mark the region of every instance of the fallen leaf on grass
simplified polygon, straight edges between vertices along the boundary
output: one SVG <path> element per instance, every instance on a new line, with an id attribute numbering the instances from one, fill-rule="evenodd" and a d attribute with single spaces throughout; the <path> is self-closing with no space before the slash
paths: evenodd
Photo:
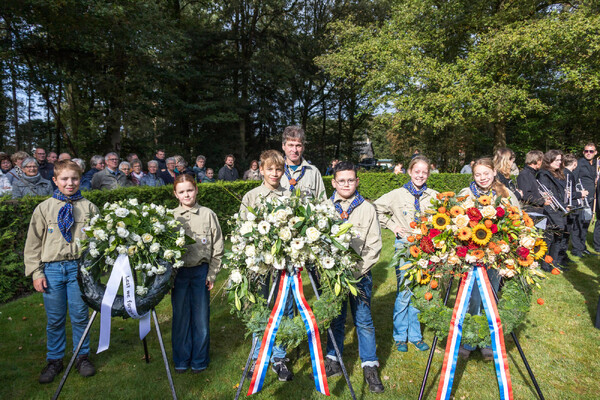
<path id="1" fill-rule="evenodd" d="M 22 350 L 22 348 L 24 347 L 20 346 L 19 345 L 18 350 Z"/>
<path id="2" fill-rule="evenodd" d="M 22 316 L 22 320 L 25 321 L 28 319 L 28 318 L 24 316 L 23 318 Z"/>
<path id="3" fill-rule="evenodd" d="M 563 335 L 566 333 L 563 331 L 559 331 L 560 334 Z"/>
<path id="4" fill-rule="evenodd" d="M 235 385 L 234 384 L 233 388 L 236 389 L 239 387 L 239 383 Z"/>
<path id="5" fill-rule="evenodd" d="M 389 376 L 384 376 L 385 377 L 383 377 L 385 381 L 386 379 L 386 381 L 390 379 Z"/>
<path id="6" fill-rule="evenodd" d="M 38 306 L 43 306 L 43 303 L 39 303 Z"/>

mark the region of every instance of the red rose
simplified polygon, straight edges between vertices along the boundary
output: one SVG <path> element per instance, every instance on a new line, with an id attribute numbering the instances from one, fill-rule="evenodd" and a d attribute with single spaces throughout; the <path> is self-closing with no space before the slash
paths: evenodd
<path id="1" fill-rule="evenodd" d="M 528 249 L 524 247 L 518 247 L 516 251 L 517 254 L 520 258 L 525 259 L 526 259 L 530 252 L 529 249 Z"/>
<path id="2" fill-rule="evenodd" d="M 467 212 L 467 215 L 471 221 L 479 222 L 482 218 L 482 215 L 480 211 L 476 208 L 468 208 L 466 214 Z"/>
<path id="3" fill-rule="evenodd" d="M 433 242 L 430 237 L 424 236 L 426 237 L 423 237 L 420 243 L 420 247 L 423 252 L 426 253 L 430 254 L 434 252 L 435 250 L 433 243 Z"/>
<path id="4" fill-rule="evenodd" d="M 497 207 L 496 210 L 496 215 L 499 219 L 500 218 L 504 217 L 505 213 L 506 213 L 503 207 Z"/>
<path id="5" fill-rule="evenodd" d="M 460 257 L 465 257 L 467 253 L 468 249 L 464 246 L 458 246 L 456 250 L 456 255 Z"/>
<path id="6" fill-rule="evenodd" d="M 432 239 L 442 233 L 441 232 L 441 231 L 437 229 L 431 229 L 429 230 L 429 234 L 428 236 Z"/>
<path id="7" fill-rule="evenodd" d="M 492 224 L 490 228 L 490 229 L 493 235 L 494 234 L 498 232 L 498 228 L 496 224 Z"/>

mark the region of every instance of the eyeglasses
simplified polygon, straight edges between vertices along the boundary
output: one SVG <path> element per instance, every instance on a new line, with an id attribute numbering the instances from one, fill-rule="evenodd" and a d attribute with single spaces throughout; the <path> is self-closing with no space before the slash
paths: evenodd
<path id="1" fill-rule="evenodd" d="M 107 158 L 106 161 L 117 161 L 120 159 L 118 158 Z"/>
<path id="2" fill-rule="evenodd" d="M 582 152 L 587 153 L 593 153 L 597 150 L 585 150 Z"/>
<path id="3" fill-rule="evenodd" d="M 348 180 L 334 180 L 341 186 L 352 185 L 356 183 L 357 181 L 357 179 L 350 179 Z"/>
<path id="4" fill-rule="evenodd" d="M 35 165 L 29 165 L 22 168 L 36 169 L 39 167 Z"/>

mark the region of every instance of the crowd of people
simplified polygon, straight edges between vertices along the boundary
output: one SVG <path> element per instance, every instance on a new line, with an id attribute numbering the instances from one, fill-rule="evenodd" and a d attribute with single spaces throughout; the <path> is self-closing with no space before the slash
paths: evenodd
<path id="1" fill-rule="evenodd" d="M 41 383 L 51 383 L 64 366 L 66 308 L 68 303 L 73 333 L 73 348 L 78 344 L 88 320 L 87 308 L 82 301 L 75 277 L 77 272 L 78 243 L 86 215 L 98 211 L 97 207 L 82 197 L 80 190 L 86 183 L 93 189 L 108 189 L 135 184 L 160 185 L 173 182 L 174 194 L 180 204 L 174 212 L 189 236 L 195 238 L 198 231 L 211 237 L 189 245 L 184 260 L 184 266 L 176 276 L 172 296 L 173 318 L 172 335 L 173 357 L 176 373 L 201 372 L 209 365 L 209 294 L 221 265 L 224 240 L 214 211 L 197 204 L 198 182 L 210 182 L 212 178 L 204 156 L 197 156 L 195 167 L 189 168 L 181 157 L 165 157 L 164 151 L 158 151 L 154 160 L 148 162 L 148 173 L 142 172 L 142 162 L 132 154 L 122 163 L 114 152 L 91 158 L 92 169 L 84 174 L 82 166 L 65 155 L 51 167 L 44 151 L 37 148 L 34 158 L 21 152 L 2 157 L 2 176 L 12 175 L 10 183 L 13 191 L 53 195 L 35 209 L 28 232 L 25 255 L 26 274 L 32 276 L 35 289 L 43 294 L 48 321 L 47 338 L 47 364 L 38 378 Z M 342 375 L 342 369 L 335 346 L 342 354 L 348 305 L 357 332 L 359 353 L 365 380 L 371 392 L 384 392 L 384 387 L 379 377 L 375 325 L 371 311 L 373 284 L 371 269 L 378 261 L 382 248 L 381 229 L 388 229 L 395 234 L 397 242 L 406 242 L 411 232 L 410 224 L 425 210 L 430 208 L 438 193 L 426 185 L 433 168 L 429 159 L 420 154 L 413 157 L 407 167 L 408 182 L 372 202 L 366 201 L 359 193 L 360 181 L 353 163 L 345 161 L 336 162 L 332 169 L 334 194 L 330 199 L 342 219 L 351 222 L 360 234 L 350 244 L 362 258 L 356 269 L 358 293 L 349 295 L 340 313 L 331 323 L 333 335 L 328 338 L 325 363 L 326 377 Z M 573 257 L 590 253 L 586 248 L 586 234 L 594 211 L 598 174 L 596 145 L 589 143 L 584 146 L 582 158 L 555 150 L 544 152 L 534 150 L 527 153 L 524 167 L 513 182 L 514 154 L 508 149 L 499 149 L 493 158 L 483 157 L 470 164 L 472 182 L 458 194 L 475 199 L 485 195 L 495 199 L 501 196 L 514 206 L 527 211 L 545 231 L 546 239 L 555 266 L 567 271 L 567 249 L 570 239 Z M 296 189 L 306 196 L 320 197 L 325 195 L 325 186 L 319 170 L 304 159 L 305 139 L 303 128 L 291 126 L 284 129 L 282 144 L 283 155 L 277 150 L 265 150 L 244 175 L 244 179 L 261 179 L 263 184 L 245 194 L 240 211 L 241 216 L 261 198 L 288 196 Z M 407 353 L 410 343 L 419 351 L 428 351 L 429 345 L 423 340 L 417 310 L 412 304 L 412 294 L 405 279 L 406 270 L 397 265 L 397 292 L 392 314 L 395 349 Z M 275 346 L 270 360 L 273 370 L 281 381 L 293 380 L 285 347 Z M 96 373 L 89 357 L 89 337 L 85 340 L 75 365 L 82 376 L 90 376 Z M 238 180 L 234 157 L 228 154 L 218 175 L 221 180 Z M 473 291 L 468 310 L 473 315 L 482 313 L 479 291 Z M 494 268 L 488 270 L 491 285 L 498 291 L 501 278 Z M 595 226 L 593 248 L 600 252 L 600 226 Z M 283 310 L 286 316 L 293 316 L 292 300 L 290 296 Z M 480 349 L 484 359 L 493 360 L 493 350 L 489 347 Z M 459 355 L 466 359 L 475 348 L 460 346 Z M 258 347 L 248 372 L 252 376 L 258 354 Z M 267 278 L 262 292 L 268 293 L 270 284 Z M 545 262 L 542 268 L 550 272 L 551 266 Z M 56 189 L 49 186 L 48 178 L 52 179 Z M 314 269 L 308 268 L 309 273 L 316 274 Z"/>
<path id="2" fill-rule="evenodd" d="M 218 171 L 216 177 L 214 169 L 206 167 L 206 157 L 202 155 L 196 157 L 194 165 L 190 168 L 184 157 L 177 155 L 167 158 L 163 149 L 157 151 L 154 158 L 146 163 L 146 169 L 136 153 L 128 154 L 125 160 L 121 160 L 116 152 L 110 152 L 105 155 L 93 155 L 88 163 L 90 167 L 86 172 L 86 162 L 79 158 L 72 158 L 68 152 L 58 155 L 54 152 L 46 153 L 45 149 L 37 147 L 31 156 L 22 150 L 10 155 L 0 152 L 0 196 L 10 194 L 14 200 L 28 195 L 35 196 L 50 196 L 57 187 L 53 180 L 54 162 L 65 160 L 71 160 L 78 164 L 83 172 L 81 179 L 81 190 L 107 190 L 132 186 L 150 186 L 155 187 L 174 183 L 175 178 L 182 174 L 189 174 L 198 183 L 213 183 L 217 181 L 234 181 L 241 178 L 235 166 L 235 157 L 231 154 L 225 155 L 224 164 Z M 262 180 L 257 160 L 252 160 L 249 169 L 243 173 L 242 180 Z"/>

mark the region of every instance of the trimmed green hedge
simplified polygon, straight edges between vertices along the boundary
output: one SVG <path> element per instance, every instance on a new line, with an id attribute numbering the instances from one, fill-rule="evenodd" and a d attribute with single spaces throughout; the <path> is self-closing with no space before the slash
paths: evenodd
<path id="1" fill-rule="evenodd" d="M 4 196 L 0 200 L 0 269 L 0 303 L 33 291 L 31 279 L 24 277 L 23 250 L 28 226 L 33 210 L 45 198 L 39 197 L 30 197 L 19 200 L 12 200 Z M 261 183 L 256 181 L 240 181 L 231 183 L 200 184 L 199 188 L 198 203 L 210 208 L 217 213 L 224 232 L 228 232 L 227 218 L 239 210 L 241 198 L 248 191 Z M 151 203 L 162 204 L 170 208 L 176 207 L 177 203 L 172 191 L 172 185 L 157 188 L 147 187 L 124 188 L 111 191 L 93 191 L 84 193 L 85 197 L 100 207 L 106 203 L 135 197 L 141 203 Z M 407 182 L 408 175 L 394 175 L 390 173 L 360 173 L 360 191 L 366 199 L 373 200 Z M 456 174 L 434 174 L 429 177 L 429 187 L 439 191 L 457 191 L 469 185 L 471 176 Z M 323 177 L 328 196 L 332 195 L 331 176 Z"/>

